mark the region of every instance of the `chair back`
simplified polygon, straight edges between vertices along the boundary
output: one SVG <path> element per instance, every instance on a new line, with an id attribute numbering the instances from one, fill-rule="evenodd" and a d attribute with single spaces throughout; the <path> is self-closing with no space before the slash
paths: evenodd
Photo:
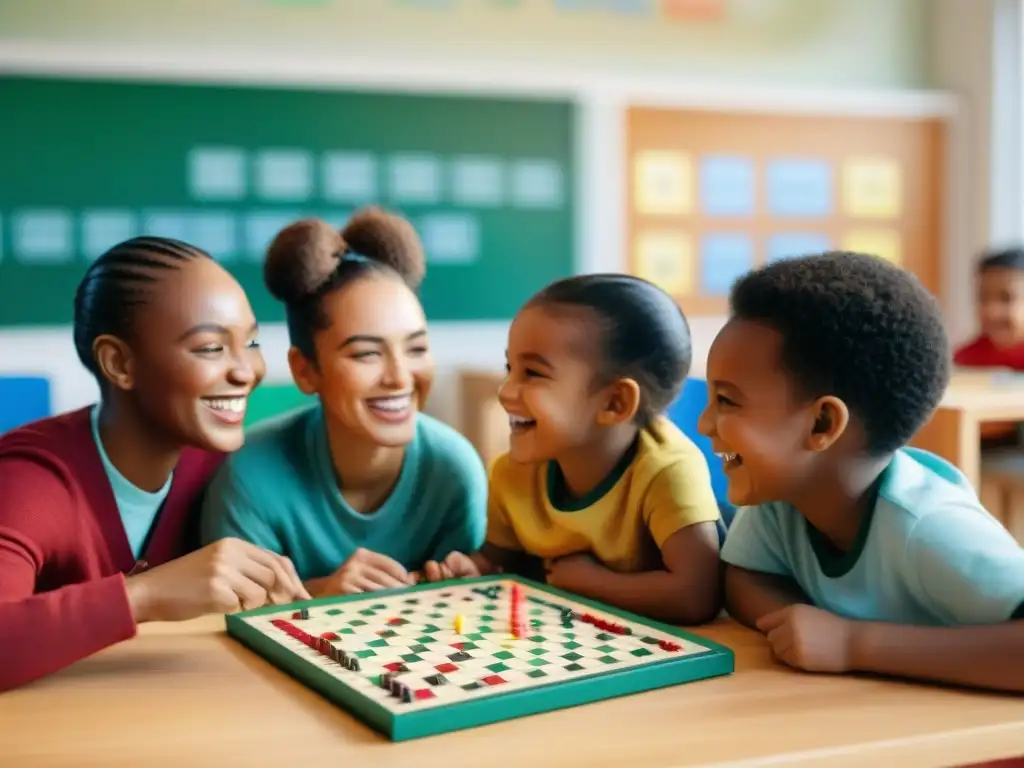
<path id="1" fill-rule="evenodd" d="M 49 379 L 43 377 L 21 376 L 0 376 L 0 435 L 23 425 L 52 415 L 51 390 Z"/>

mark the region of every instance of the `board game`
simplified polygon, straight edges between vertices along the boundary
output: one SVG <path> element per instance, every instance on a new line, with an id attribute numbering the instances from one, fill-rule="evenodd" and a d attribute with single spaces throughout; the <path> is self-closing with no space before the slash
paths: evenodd
<path id="1" fill-rule="evenodd" d="M 730 649 L 681 629 L 653 622 L 522 578 L 499 576 L 415 586 L 384 592 L 310 600 L 285 607 L 273 606 L 230 615 L 226 619 L 230 636 L 396 742 L 733 673 L 735 660 Z"/>

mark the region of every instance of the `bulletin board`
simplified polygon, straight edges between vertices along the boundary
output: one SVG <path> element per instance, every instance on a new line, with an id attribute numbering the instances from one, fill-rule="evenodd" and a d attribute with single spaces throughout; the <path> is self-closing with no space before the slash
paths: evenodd
<path id="1" fill-rule="evenodd" d="M 627 204 L 628 271 L 656 282 L 674 296 L 689 315 L 725 315 L 730 287 L 746 271 L 778 259 L 838 249 L 865 252 L 887 259 L 914 273 L 930 291 L 941 297 L 946 124 L 942 118 L 885 118 L 861 116 L 767 115 L 756 113 L 631 107 L 627 112 L 627 165 L 629 176 Z"/>

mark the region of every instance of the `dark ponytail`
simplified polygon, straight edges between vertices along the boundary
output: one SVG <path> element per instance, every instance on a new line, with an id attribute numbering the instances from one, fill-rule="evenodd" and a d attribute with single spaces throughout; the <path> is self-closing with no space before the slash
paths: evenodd
<path id="1" fill-rule="evenodd" d="M 591 311 L 596 318 L 604 359 L 601 374 L 602 379 L 630 378 L 636 381 L 640 389 L 640 403 L 636 419 L 637 424 L 644 427 L 664 411 L 678 396 L 690 371 L 692 360 L 692 345 L 689 325 L 681 309 L 672 297 L 651 282 L 629 275 L 613 273 L 583 275 L 564 279 L 549 285 L 530 300 L 529 305 L 578 307 Z"/>

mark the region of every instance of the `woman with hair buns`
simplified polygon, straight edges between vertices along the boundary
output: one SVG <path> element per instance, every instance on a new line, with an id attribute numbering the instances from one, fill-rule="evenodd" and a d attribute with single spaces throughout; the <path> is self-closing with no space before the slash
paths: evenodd
<path id="1" fill-rule="evenodd" d="M 302 392 L 317 395 L 318 403 L 255 426 L 248 434 L 246 446 L 225 462 L 212 483 L 204 505 L 203 534 L 206 541 L 235 536 L 290 558 L 313 596 L 356 593 L 412 585 L 421 570 L 430 578 L 449 576 L 439 565 L 452 551 L 474 551 L 481 545 L 486 527 L 486 472 L 481 459 L 462 434 L 421 412 L 430 390 L 434 371 L 424 313 L 416 291 L 425 274 L 424 256 L 418 236 L 408 221 L 374 207 L 358 212 L 341 232 L 319 219 L 298 220 L 279 233 L 268 250 L 264 270 L 266 286 L 285 306 L 291 347 L 288 358 L 294 380 Z"/>

